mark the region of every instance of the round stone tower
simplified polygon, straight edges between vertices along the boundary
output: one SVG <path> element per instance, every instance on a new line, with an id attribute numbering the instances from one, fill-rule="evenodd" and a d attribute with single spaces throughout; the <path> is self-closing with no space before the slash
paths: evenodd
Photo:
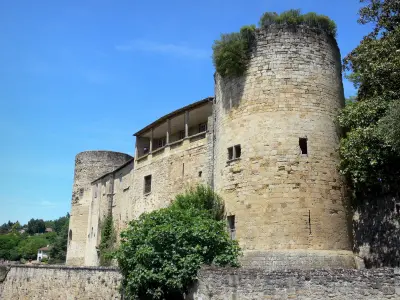
<path id="1" fill-rule="evenodd" d="M 215 99 L 214 188 L 225 199 L 229 226 L 245 253 L 243 264 L 267 269 L 337 267 L 353 268 L 354 264 L 348 227 L 348 216 L 343 187 L 337 168 L 338 162 L 339 131 L 334 121 L 338 111 L 344 104 L 344 95 L 342 83 L 340 53 L 335 39 L 327 34 L 307 27 L 274 26 L 268 29 L 258 29 L 248 68 L 243 77 L 235 78 L 223 78 L 216 74 Z"/>
<path id="2" fill-rule="evenodd" d="M 91 182 L 103 175 L 114 170 L 116 168 L 132 158 L 130 155 L 122 153 L 109 151 L 87 151 L 77 154 L 75 160 L 75 164 L 74 179 L 72 197 L 72 203 L 69 228 L 67 253 L 66 264 L 71 265 L 84 265 L 85 248 L 86 246 L 89 207 L 92 197 Z"/>

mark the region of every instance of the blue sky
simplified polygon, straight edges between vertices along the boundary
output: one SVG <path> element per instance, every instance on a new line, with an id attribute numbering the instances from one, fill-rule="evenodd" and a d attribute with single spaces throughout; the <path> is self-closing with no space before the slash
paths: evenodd
<path id="1" fill-rule="evenodd" d="M 211 58 L 211 46 L 221 33 L 237 31 L 242 25 L 256 24 L 264 11 L 280 12 L 292 8 L 301 8 L 304 13 L 311 11 L 328 15 L 338 23 L 338 42 L 343 56 L 355 47 L 368 31 L 368 27 L 356 23 L 359 4 L 357 0 L 322 1 L 318 0 L 266 0 L 260 1 L 214 0 L 192 1 L 185 0 L 153 1 L 70 0 L 66 1 L 39 0 L 35 1 L 3 0 L 0 4 L 0 126 L 0 224 L 10 220 L 26 223 L 30 218 L 54 219 L 69 212 L 73 177 L 74 157 L 78 152 L 97 149 L 118 151 L 134 154 L 134 141 L 132 134 L 157 118 L 175 109 L 213 94 L 213 68 Z M 346 96 L 356 93 L 350 83 L 345 82 Z"/>

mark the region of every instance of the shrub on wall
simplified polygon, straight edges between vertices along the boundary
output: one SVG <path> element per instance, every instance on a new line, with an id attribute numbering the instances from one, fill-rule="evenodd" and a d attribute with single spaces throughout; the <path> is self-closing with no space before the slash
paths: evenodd
<path id="1" fill-rule="evenodd" d="M 217 72 L 223 77 L 234 77 L 241 76 L 247 69 L 251 51 L 255 38 L 255 25 L 243 26 L 240 31 L 228 34 L 222 34 L 220 39 L 215 41 L 212 47 L 213 51 L 213 62 Z M 328 17 L 323 15 L 319 15 L 313 12 L 302 15 L 300 11 L 293 9 L 284 12 L 279 15 L 274 12 L 267 12 L 262 15 L 259 24 L 261 28 L 267 28 L 274 24 L 278 24 L 292 26 L 305 25 L 314 28 L 320 29 L 335 37 L 337 30 L 336 24 Z"/>
<path id="2" fill-rule="evenodd" d="M 99 246 L 100 258 L 100 265 L 103 266 L 107 266 L 111 265 L 111 262 L 113 258 L 114 247 L 116 240 L 116 235 L 113 223 L 113 219 L 112 216 L 107 216 L 103 222 L 101 226 L 101 241 Z"/>
<path id="3" fill-rule="evenodd" d="M 266 28 L 274 24 L 291 25 L 306 25 L 313 28 L 317 28 L 322 30 L 335 37 L 337 33 L 337 27 L 335 22 L 328 17 L 323 15 L 319 15 L 314 12 L 312 12 L 305 14 L 301 14 L 301 11 L 298 9 L 293 9 L 284 12 L 279 15 L 276 13 L 266 12 L 261 18 L 259 22 L 260 27 Z"/>
<path id="4" fill-rule="evenodd" d="M 131 221 L 128 228 L 121 235 L 121 245 L 116 255 L 123 278 L 122 286 L 124 295 L 129 299 L 180 299 L 196 278 L 197 272 L 203 264 L 213 264 L 221 266 L 238 266 L 238 257 L 240 252 L 237 242 L 230 239 L 226 230 L 226 223 L 223 219 L 223 207 L 221 199 L 208 188 L 204 187 L 199 187 L 177 197 L 173 204 L 169 207 L 141 215 L 139 219 Z"/>

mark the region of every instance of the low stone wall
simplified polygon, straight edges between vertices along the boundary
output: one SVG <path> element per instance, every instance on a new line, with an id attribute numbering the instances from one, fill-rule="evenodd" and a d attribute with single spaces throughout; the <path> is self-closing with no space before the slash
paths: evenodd
<path id="1" fill-rule="evenodd" d="M 199 274 L 199 280 L 192 292 L 191 300 L 249 300 L 272 299 L 316 299 L 320 300 L 331 299 L 336 300 L 350 299 L 354 300 L 359 299 L 373 300 L 382 299 L 400 299 L 400 272 L 396 269 L 373 269 L 355 270 L 335 269 L 331 270 L 287 271 L 275 271 L 269 272 L 256 269 L 225 269 L 205 268 Z"/>
<path id="2" fill-rule="evenodd" d="M 349 299 L 353 300 L 362 299 L 368 300 L 391 299 L 400 299 L 400 269 L 373 269 L 355 270 L 343 269 L 317 270 L 267 271 L 259 269 L 250 269 L 212 268 L 203 268 L 199 273 L 199 280 L 195 285 L 187 299 L 192 300 L 248 300 L 271 299 L 311 299 L 322 300 L 329 299 L 338 300 Z M 4 300 L 41 299 L 45 300 L 60 299 L 72 300 L 99 299 L 122 299 L 119 289 L 121 275 L 116 268 L 90 267 L 40 266 L 22 266 L 0 267 L 0 299 Z"/>
<path id="3" fill-rule="evenodd" d="M 30 266 L 22 265 L 20 266 L 11 266 L 6 278 L 3 282 L 2 292 L 0 295 L 0 299 L 5 300 L 32 299 L 41 299 L 45 300 L 58 299 L 64 299 L 68 300 L 77 299 L 81 300 L 92 299 L 121 299 L 119 288 L 121 276 L 117 269 L 97 267 L 78 267 L 56 266 Z"/>

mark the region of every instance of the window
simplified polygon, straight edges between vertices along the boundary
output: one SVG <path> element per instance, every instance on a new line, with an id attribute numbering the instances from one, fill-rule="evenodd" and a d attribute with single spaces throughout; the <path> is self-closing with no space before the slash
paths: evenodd
<path id="1" fill-rule="evenodd" d="M 199 171 L 198 173 L 198 177 L 202 177 L 202 171 Z"/>
<path id="2" fill-rule="evenodd" d="M 308 154 L 307 143 L 307 138 L 299 138 L 299 145 L 301 152 L 301 154 Z"/>
<path id="3" fill-rule="evenodd" d="M 68 238 L 70 242 L 72 239 L 72 231 L 70 228 Z"/>
<path id="4" fill-rule="evenodd" d="M 230 236 L 232 240 L 235 239 L 235 215 L 229 215 L 231 216 L 227 216 L 228 230 Z"/>
<path id="5" fill-rule="evenodd" d="M 183 130 L 181 131 L 179 131 L 179 140 L 186 138 L 185 137 L 185 131 Z"/>
<path id="6" fill-rule="evenodd" d="M 233 147 L 229 147 L 228 150 L 228 160 L 232 160 L 234 158 L 233 155 Z"/>
<path id="7" fill-rule="evenodd" d="M 152 176 L 150 175 L 144 177 L 144 194 L 147 194 L 151 192 L 151 186 Z"/>
<path id="8" fill-rule="evenodd" d="M 158 139 L 158 148 L 164 147 L 166 144 L 166 137 L 165 137 Z"/>
<path id="9" fill-rule="evenodd" d="M 94 197 L 97 198 L 97 188 L 98 190 L 97 186 L 94 186 Z"/>
<path id="10" fill-rule="evenodd" d="M 199 125 L 199 133 L 207 131 L 207 123 L 202 123 L 200 124 Z"/>
<path id="11" fill-rule="evenodd" d="M 241 145 L 235 145 L 234 148 L 235 152 L 234 150 L 234 154 L 235 158 L 240 158 L 241 156 Z"/>
<path id="12" fill-rule="evenodd" d="M 237 159 L 241 157 L 241 145 L 239 144 L 240 145 L 236 145 L 233 147 L 229 147 L 228 150 L 228 160 L 230 160 Z"/>

